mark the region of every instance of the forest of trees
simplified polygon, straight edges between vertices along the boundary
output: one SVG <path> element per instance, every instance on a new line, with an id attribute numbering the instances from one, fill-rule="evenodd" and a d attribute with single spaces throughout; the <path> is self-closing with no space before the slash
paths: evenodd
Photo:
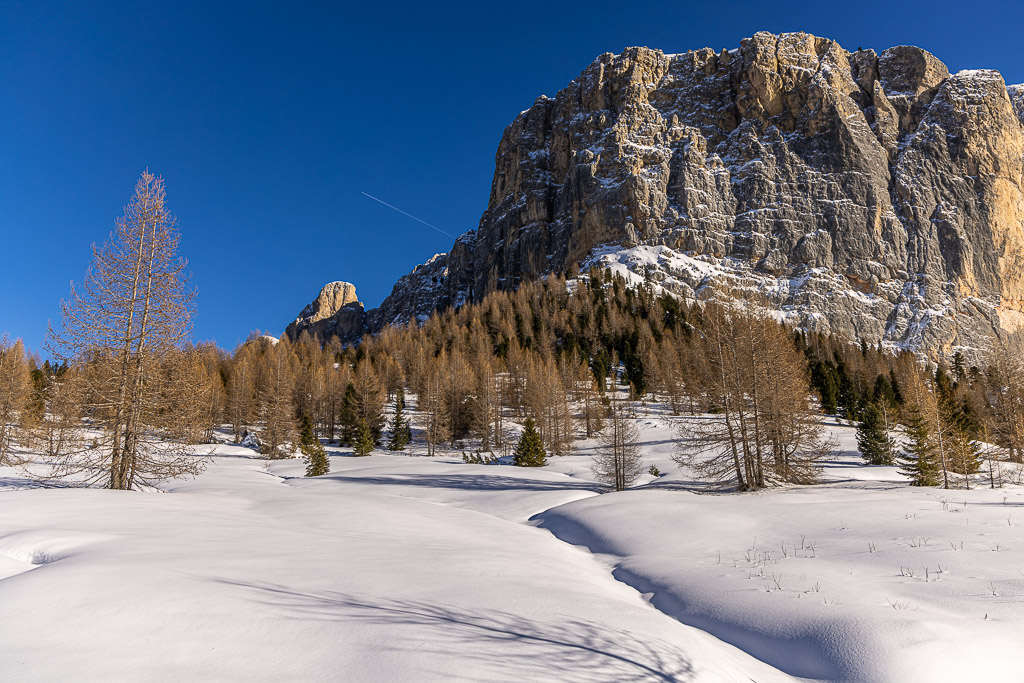
<path id="1" fill-rule="evenodd" d="M 999 484 L 992 460 L 1024 460 L 1024 366 L 1016 346 L 1002 343 L 970 368 L 959 353 L 950 365 L 925 367 L 918 358 L 786 328 L 765 312 L 767 303 L 755 293 L 724 289 L 698 308 L 599 270 L 570 279 L 555 275 L 404 326 L 393 326 L 350 346 L 304 334 L 294 339 L 255 334 L 232 352 L 186 342 L 191 300 L 177 255 L 174 222 L 164 207 L 162 180 L 144 174 L 110 244 L 96 250 L 87 282 L 64 303 L 64 325 L 51 335 L 52 362 L 28 356 L 19 342 L 0 341 L 0 462 L 14 462 L 14 441 L 30 444 L 56 464 L 56 474 L 82 476 L 114 488 L 127 488 L 195 471 L 197 459 L 185 457 L 186 445 L 206 441 L 223 425 L 271 458 L 291 457 L 301 448 L 312 474 L 327 471 L 315 439 L 348 445 L 359 455 L 381 446 L 402 451 L 412 440 L 424 444 L 428 454 L 469 450 L 511 456 L 522 423 L 530 418 L 547 457 L 569 454 L 580 437 L 598 437 L 602 445 L 594 472 L 614 489 L 629 486 L 639 473 L 635 434 L 625 416 L 662 401 L 673 414 L 695 416 L 681 422 L 679 461 L 709 481 L 748 491 L 783 482 L 810 484 L 835 445 L 827 439 L 822 414 L 858 424 L 858 442 L 867 464 L 898 464 L 916 485 L 962 486 L 988 461 L 992 486 Z M 408 409 L 417 411 L 416 430 L 409 428 Z M 902 429 L 902 450 L 891 436 Z"/>

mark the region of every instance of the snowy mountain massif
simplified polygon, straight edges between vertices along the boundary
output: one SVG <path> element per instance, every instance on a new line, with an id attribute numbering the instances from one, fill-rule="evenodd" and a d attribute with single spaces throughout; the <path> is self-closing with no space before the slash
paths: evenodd
<path id="1" fill-rule="evenodd" d="M 403 277 L 380 307 L 368 312 L 359 331 L 373 331 L 517 285 L 521 280 L 585 266 L 612 246 L 666 248 L 708 266 L 705 277 L 761 288 L 794 324 L 868 343 L 940 353 L 977 347 L 980 340 L 1016 330 L 1024 317 L 1024 87 L 1006 85 L 996 70 L 950 72 L 937 58 L 919 47 L 848 51 L 831 40 L 806 34 L 757 34 L 735 49 L 667 54 L 643 47 L 599 56 L 579 77 L 553 97 L 542 96 L 507 127 L 497 149 L 490 199 L 477 229 L 460 237 L 451 249 Z M 701 282 L 669 268 L 655 267 L 651 276 L 682 296 L 691 296 Z"/>

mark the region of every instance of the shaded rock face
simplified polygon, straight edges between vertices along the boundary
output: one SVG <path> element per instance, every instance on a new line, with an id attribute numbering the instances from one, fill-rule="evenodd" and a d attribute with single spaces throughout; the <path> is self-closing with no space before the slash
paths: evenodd
<path id="1" fill-rule="evenodd" d="M 952 75 L 936 57 L 916 46 L 849 52 L 833 41 L 806 34 L 756 34 L 732 51 L 704 49 L 673 55 L 642 47 L 600 56 L 555 98 L 541 97 L 507 127 L 498 147 L 489 202 L 476 231 L 460 237 L 452 251 L 407 274 L 367 321 L 371 330 L 518 285 L 522 280 L 592 262 L 601 245 L 667 248 L 708 265 L 654 275 L 668 290 L 700 299 L 716 280 L 737 280 L 759 286 L 792 322 L 819 331 L 919 350 L 947 352 L 1024 323 L 1024 86 L 1007 86 L 996 71 L 967 71 Z"/>
<path id="2" fill-rule="evenodd" d="M 343 341 L 351 341 L 361 337 L 364 327 L 364 316 L 363 305 L 357 298 L 355 286 L 346 282 L 339 281 L 326 284 L 317 296 L 286 329 L 285 333 L 292 339 L 296 339 L 304 330 L 324 341 L 336 336 Z"/>
<path id="3" fill-rule="evenodd" d="M 423 320 L 434 311 L 460 306 L 473 299 L 474 283 L 474 261 L 475 233 L 471 232 L 458 237 L 450 252 L 436 255 L 425 263 L 418 266 L 410 273 L 399 279 L 391 293 L 378 308 L 367 312 L 367 329 L 376 331 L 389 324 L 405 324 L 412 319 Z"/>

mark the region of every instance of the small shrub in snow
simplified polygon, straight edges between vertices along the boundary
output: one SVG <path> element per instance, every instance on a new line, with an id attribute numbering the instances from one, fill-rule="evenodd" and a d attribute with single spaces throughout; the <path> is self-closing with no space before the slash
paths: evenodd
<path id="1" fill-rule="evenodd" d="M 252 449 L 258 452 L 262 452 L 262 445 L 259 439 L 255 433 L 246 431 L 242 439 L 239 443 L 240 446 Z"/>
<path id="2" fill-rule="evenodd" d="M 488 465 L 497 464 L 499 458 L 495 455 L 484 455 L 479 450 L 474 453 L 463 453 L 463 462 L 469 464 L 479 464 Z"/>

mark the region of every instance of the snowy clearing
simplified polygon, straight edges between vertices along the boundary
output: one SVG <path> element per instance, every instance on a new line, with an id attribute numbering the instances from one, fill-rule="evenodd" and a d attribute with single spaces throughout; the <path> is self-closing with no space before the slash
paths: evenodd
<path id="1" fill-rule="evenodd" d="M 151 493 L 33 487 L 22 471 L 0 468 L 0 652 L 8 680 L 601 680 L 790 680 L 790 676 L 832 680 L 1017 680 L 1024 667 L 1024 542 L 1024 492 L 1020 488 L 945 491 L 907 488 L 893 468 L 861 466 L 852 449 L 852 429 L 834 427 L 845 453 L 825 470 L 825 484 L 744 494 L 700 493 L 671 462 L 673 429 L 654 416 L 638 418 L 645 460 L 667 474 L 643 477 L 639 489 L 601 495 L 588 470 L 593 441 L 539 469 L 464 464 L 457 459 L 382 455 L 354 459 L 331 447 L 331 474 L 306 480 L 301 460 L 267 461 L 243 447 L 218 445 L 206 473 Z"/>

